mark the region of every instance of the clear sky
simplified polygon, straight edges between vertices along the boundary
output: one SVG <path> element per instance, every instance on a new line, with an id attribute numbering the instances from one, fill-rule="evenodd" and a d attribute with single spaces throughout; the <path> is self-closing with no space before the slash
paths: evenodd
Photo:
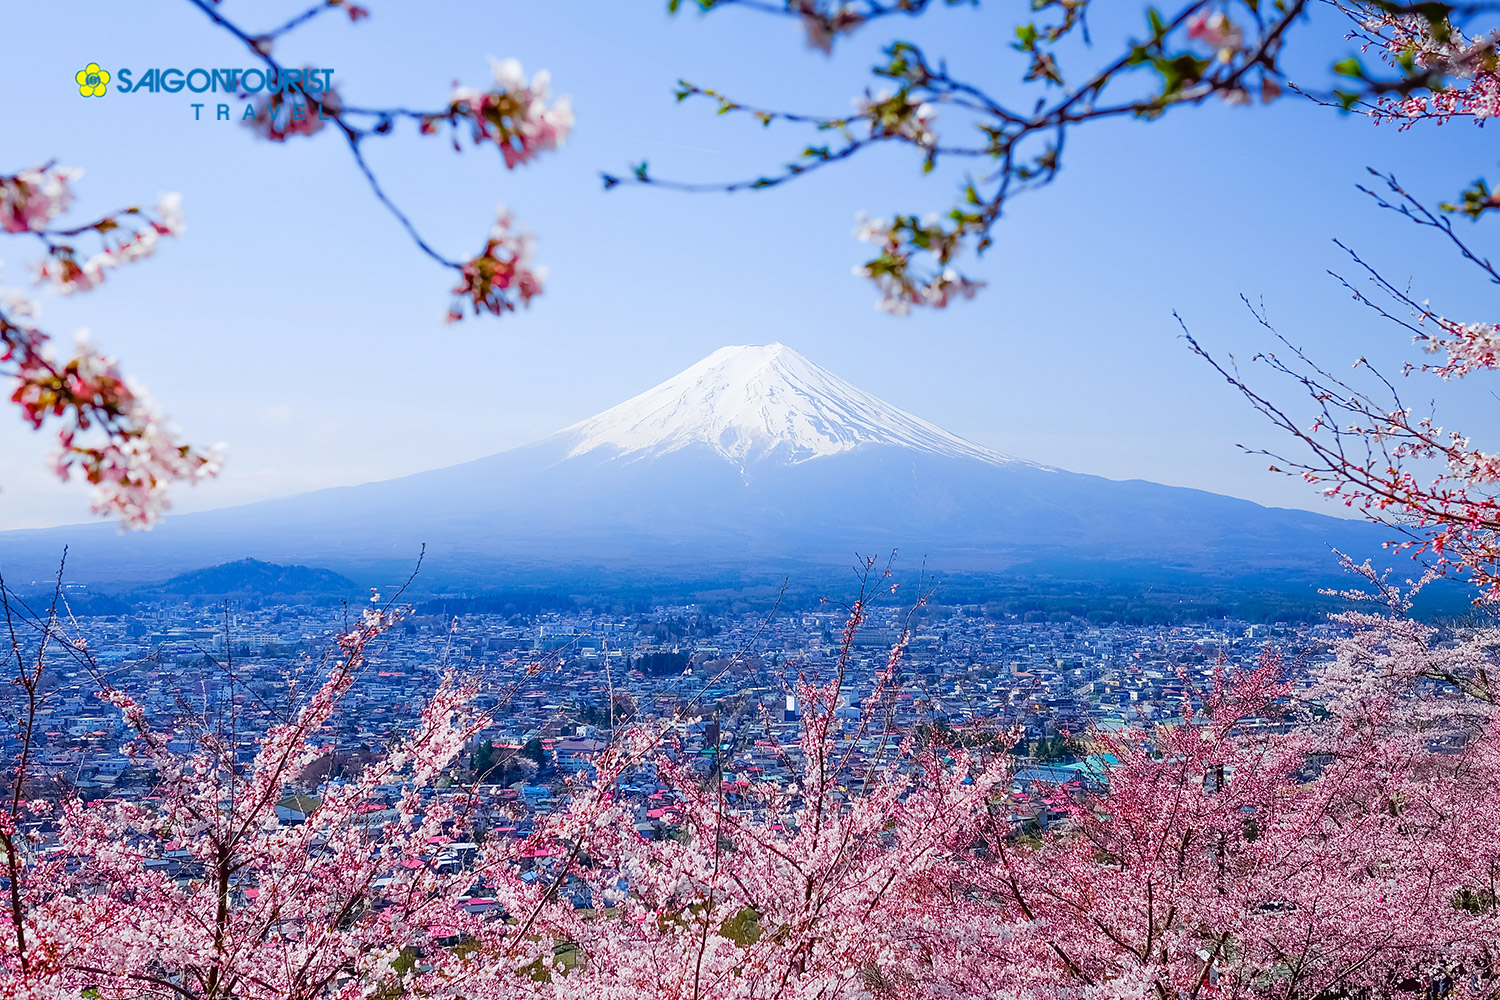
<path id="1" fill-rule="evenodd" d="M 229 463 L 220 480 L 179 493 L 178 510 L 201 509 L 440 467 L 525 443 L 640 392 L 725 344 L 782 341 L 857 385 L 973 441 L 1016 455 L 1083 472 L 1197 487 L 1283 506 L 1322 507 L 1301 483 L 1276 477 L 1233 445 L 1282 443 L 1184 347 L 1170 312 L 1177 308 L 1209 347 L 1247 357 L 1268 344 L 1237 298 L 1261 296 L 1286 333 L 1338 368 L 1362 354 L 1388 362 L 1410 352 L 1391 328 L 1373 324 L 1324 271 L 1350 268 L 1330 239 L 1340 237 L 1459 317 L 1481 319 L 1480 286 L 1431 240 L 1355 191 L 1367 164 L 1390 170 L 1435 203 L 1495 166 L 1490 134 L 1465 123 L 1399 132 L 1290 99 L 1268 108 L 1188 110 L 1151 125 L 1117 121 L 1074 133 L 1058 183 L 1014 203 L 989 254 L 966 270 L 991 285 L 974 303 L 901 320 L 875 311 L 873 287 L 850 276 L 864 249 L 849 236 L 857 212 L 942 211 L 953 201 L 957 174 L 920 175 L 910 149 L 888 150 L 775 191 L 727 196 L 601 188 L 597 173 L 649 159 L 654 173 L 698 180 L 752 176 L 793 157 L 807 136 L 714 116 L 709 105 L 676 105 L 670 93 L 680 76 L 768 106 L 842 114 L 891 37 L 909 38 L 947 56 L 954 70 L 1003 89 L 1021 73 L 1008 41 L 1014 4 L 954 9 L 863 29 L 828 58 L 804 48 L 796 22 L 734 10 L 669 18 L 662 0 L 435 3 L 370 0 L 371 20 L 323 16 L 276 51 L 284 63 L 332 66 L 341 94 L 358 105 L 440 106 L 453 82 L 487 83 L 487 54 L 551 70 L 556 91 L 571 94 L 579 124 L 563 151 L 509 173 L 492 150 L 453 150 L 408 128 L 369 147 L 375 169 L 433 242 L 454 258 L 478 250 L 500 200 L 537 232 L 550 285 L 529 313 L 443 325 L 450 275 L 421 256 L 376 204 L 335 134 L 272 146 L 238 125 L 193 120 L 189 94 L 78 97 L 71 76 L 89 61 L 115 67 L 247 65 L 245 52 L 184 1 L 59 3 L 4 5 L 6 57 L 0 64 L 0 173 L 49 160 L 84 167 L 78 217 L 179 190 L 189 229 L 149 261 L 113 273 L 102 290 L 72 299 L 44 297 L 44 326 L 65 335 L 82 326 L 145 382 L 191 441 L 229 443 Z M 0 424 L 0 529 L 85 519 L 86 488 L 58 485 L 47 470 L 50 443 L 10 416 Z M 1319 58 L 1292 66 L 1311 80 L 1347 49 L 1338 21 L 1321 9 L 1311 31 Z M 226 0 L 221 9 L 248 28 L 266 29 L 300 5 Z M 1495 401 L 1476 387 L 1439 416 L 1473 430 L 1492 420 Z M 0 240 L 3 284 L 23 283 L 32 246 Z"/>

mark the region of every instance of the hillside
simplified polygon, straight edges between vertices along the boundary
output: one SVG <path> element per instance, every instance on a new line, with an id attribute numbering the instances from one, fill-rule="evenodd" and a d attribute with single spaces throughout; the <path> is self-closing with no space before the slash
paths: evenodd
<path id="1" fill-rule="evenodd" d="M 349 578 L 329 570 L 298 565 L 281 565 L 250 558 L 245 558 L 180 574 L 151 589 L 164 593 L 185 596 L 209 596 L 251 594 L 262 596 L 328 595 L 353 595 L 358 587 Z"/>

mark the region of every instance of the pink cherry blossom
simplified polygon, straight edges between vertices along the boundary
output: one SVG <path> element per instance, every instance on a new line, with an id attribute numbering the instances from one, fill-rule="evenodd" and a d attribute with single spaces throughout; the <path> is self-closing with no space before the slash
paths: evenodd
<path id="1" fill-rule="evenodd" d="M 848 33 L 863 24 L 865 19 L 850 3 L 839 3 L 826 11 L 818 0 L 797 0 L 793 8 L 801 18 L 808 46 L 831 55 L 833 43 L 838 35 Z"/>
<path id="2" fill-rule="evenodd" d="M 1193 18 L 1188 27 L 1189 37 L 1202 42 L 1216 50 L 1219 58 L 1227 60 L 1244 45 L 1244 32 L 1224 11 L 1217 11 L 1211 14 L 1203 13 Z"/>
<path id="3" fill-rule="evenodd" d="M 97 351 L 81 333 L 73 355 L 65 360 L 53 356 L 47 336 L 0 315 L 0 363 L 13 365 L 14 387 L 11 398 L 34 429 L 52 421 L 59 423 L 54 468 L 60 478 L 67 479 L 76 467 L 93 486 L 93 511 L 118 517 L 123 527 L 148 527 L 169 508 L 168 487 L 176 481 L 194 481 L 216 475 L 222 460 L 220 447 L 201 453 L 184 444 L 164 421 L 145 388 L 123 377 L 114 359 Z"/>
<path id="4" fill-rule="evenodd" d="M 880 294 L 875 307 L 893 315 L 907 315 L 913 307 L 945 308 L 957 299 L 971 299 L 986 283 L 967 278 L 950 265 L 929 278 L 920 277 L 912 268 L 912 258 L 919 251 L 932 253 L 944 264 L 959 252 L 959 231 L 944 231 L 936 218 L 920 221 L 910 218 L 900 218 L 894 224 L 882 219 L 872 219 L 861 214 L 854 230 L 855 239 L 877 245 L 881 253 L 876 259 L 854 268 L 854 275 L 873 280 Z"/>
<path id="5" fill-rule="evenodd" d="M 124 376 L 115 359 L 96 351 L 82 332 L 71 356 L 57 356 L 50 337 L 38 328 L 38 306 L 18 291 L 0 288 L 0 373 L 12 381 L 10 398 L 33 429 L 55 423 L 58 448 L 53 461 L 54 471 L 65 480 L 77 469 L 93 485 L 92 510 L 116 518 L 126 527 L 149 527 L 169 508 L 168 489 L 175 481 L 191 482 L 217 474 L 222 450 L 195 451 L 166 423 L 145 388 Z M 36 233 L 46 243 L 48 255 L 35 265 L 37 282 L 65 295 L 97 288 L 109 271 L 153 255 L 163 236 L 180 236 L 185 230 L 179 194 L 165 194 L 151 213 L 132 206 L 78 227 L 57 221 L 74 199 L 69 183 L 82 173 L 75 169 L 45 167 L 0 178 L 0 218 L 6 231 Z M 80 258 L 74 240 L 97 239 L 99 251 Z"/>
<path id="6" fill-rule="evenodd" d="M 856 115 L 868 122 L 871 136 L 900 138 L 929 150 L 937 144 L 935 126 L 938 116 L 933 104 L 902 93 L 893 95 L 889 90 L 883 90 L 873 95 L 867 94 L 855 100 Z"/>
<path id="7" fill-rule="evenodd" d="M 511 169 L 534 160 L 540 153 L 555 150 L 565 142 L 575 123 L 569 98 L 562 97 L 550 102 L 550 73 L 540 70 L 528 81 L 519 62 L 514 59 L 490 60 L 495 85 L 490 91 L 465 86 L 456 88 L 450 98 L 450 116 L 469 122 L 474 144 L 493 142 L 500 148 L 506 167 Z"/>
<path id="8" fill-rule="evenodd" d="M 1336 4 L 1360 25 L 1354 36 L 1369 49 L 1373 47 L 1388 64 L 1407 59 L 1407 65 L 1428 71 L 1440 81 L 1423 92 L 1379 97 L 1372 115 L 1377 123 L 1396 122 L 1405 130 L 1418 120 L 1433 119 L 1441 123 L 1456 117 L 1470 117 L 1478 124 L 1500 113 L 1500 75 L 1494 59 L 1494 37 L 1471 37 L 1447 22 L 1441 34 L 1421 11 L 1391 12 L 1372 5 Z"/>
<path id="9" fill-rule="evenodd" d="M 497 207 L 497 218 L 483 252 L 460 267 L 461 281 L 454 289 L 455 303 L 450 308 L 446 318 L 451 322 L 462 318 L 464 305 L 469 305 L 476 314 L 485 311 L 498 315 L 515 309 L 517 305 L 528 306 L 533 298 L 542 293 L 547 274 L 546 267 L 533 265 L 535 239 L 530 232 L 517 226 L 513 214 L 503 205 Z"/>
<path id="10" fill-rule="evenodd" d="M 71 206 L 74 196 L 70 184 L 82 175 L 82 169 L 50 166 L 25 169 L 13 176 L 0 177 L 0 229 L 10 233 L 39 232 Z"/>

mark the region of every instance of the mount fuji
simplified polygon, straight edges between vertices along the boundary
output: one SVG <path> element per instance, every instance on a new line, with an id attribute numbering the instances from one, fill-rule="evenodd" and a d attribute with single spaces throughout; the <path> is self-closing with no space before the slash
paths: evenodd
<path id="1" fill-rule="evenodd" d="M 186 569 L 244 557 L 330 566 L 350 576 L 392 578 L 427 544 L 426 583 L 473 590 L 552 585 L 597 589 L 691 581 L 732 586 L 758 580 L 842 576 L 855 553 L 900 552 L 938 573 L 977 579 L 1102 578 L 1141 588 L 1166 575 L 1227 585 L 1253 577 L 1304 591 L 1338 577 L 1329 546 L 1360 555 L 1377 552 L 1379 536 L 1364 524 L 1143 481 L 1110 481 L 1017 459 L 964 440 L 855 387 L 783 345 L 725 347 L 650 390 L 532 444 L 466 463 L 392 480 L 330 489 L 237 507 L 169 517 L 153 532 L 122 535 L 107 524 L 0 533 L 0 562 L 9 577 L 46 577 L 64 543 L 75 579 L 115 583 L 160 579 Z"/>
<path id="2" fill-rule="evenodd" d="M 970 443 L 865 392 L 812 363 L 793 350 L 779 344 L 722 348 L 673 378 L 594 417 L 560 431 L 556 437 L 573 442 L 568 459 L 599 451 L 630 460 L 651 459 L 701 445 L 742 468 L 761 462 L 796 464 L 865 448 L 894 447 L 924 453 L 1005 465 L 1014 459 Z"/>

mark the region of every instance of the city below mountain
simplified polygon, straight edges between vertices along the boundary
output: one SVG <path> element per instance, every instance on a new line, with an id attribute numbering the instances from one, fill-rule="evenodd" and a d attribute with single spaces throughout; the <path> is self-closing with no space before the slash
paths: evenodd
<path id="1" fill-rule="evenodd" d="M 790 577 L 794 588 L 847 588 L 858 554 L 882 557 L 895 549 L 909 574 L 922 567 L 962 593 L 1042 589 L 1168 595 L 1274 592 L 1291 601 L 1314 600 L 1317 588 L 1343 582 L 1331 547 L 1361 557 L 1378 554 L 1382 534 L 1366 524 L 1141 481 L 1113 481 L 1026 462 L 971 443 L 856 388 L 786 346 L 725 347 L 653 389 L 530 445 L 463 464 L 387 481 L 331 489 L 215 511 L 169 517 L 154 532 L 120 535 L 113 525 L 100 524 L 0 533 L 0 554 L 8 578 L 45 579 L 67 543 L 71 579 L 135 587 L 194 567 L 246 557 L 327 565 L 360 581 L 387 585 L 406 576 L 425 542 L 423 590 L 478 593 L 543 587 L 583 592 L 726 594 L 761 592 Z"/>

